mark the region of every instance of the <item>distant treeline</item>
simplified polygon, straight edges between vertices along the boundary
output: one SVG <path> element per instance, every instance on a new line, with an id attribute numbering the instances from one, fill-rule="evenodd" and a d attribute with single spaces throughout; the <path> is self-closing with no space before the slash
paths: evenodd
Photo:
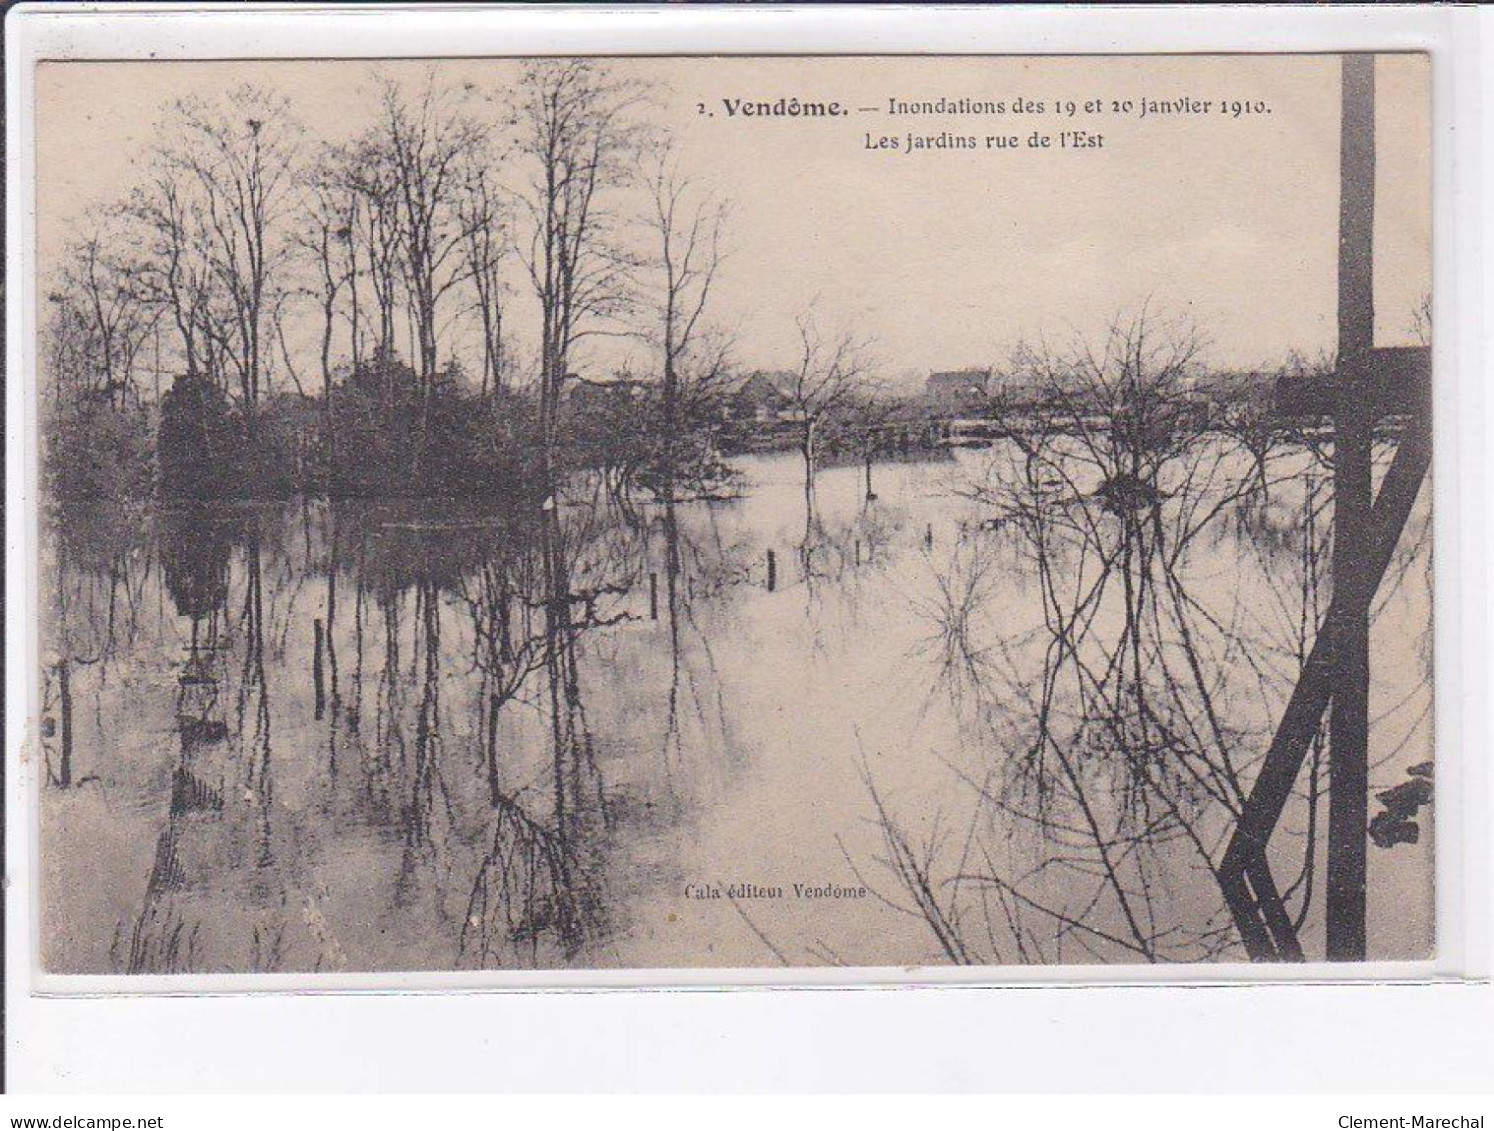
<path id="1" fill-rule="evenodd" d="M 541 443 L 539 390 L 533 386 L 477 387 L 455 362 L 424 383 L 400 356 L 377 351 L 318 394 L 276 392 L 250 410 L 216 383 L 194 374 L 178 375 L 156 403 L 87 397 L 59 407 L 46 421 L 45 468 L 52 497 L 69 506 L 156 497 L 166 500 L 271 499 L 301 494 L 341 498 L 456 498 L 499 500 L 519 508 L 544 501 L 557 477 L 593 471 L 615 495 L 708 495 L 726 490 L 732 480 L 731 458 L 742 453 L 800 449 L 805 425 L 794 409 L 764 415 L 743 393 L 741 381 L 698 382 L 671 405 L 661 384 L 622 379 L 606 384 L 574 383 L 559 408 L 549 447 Z M 945 413 L 918 396 L 899 397 L 850 398 L 816 421 L 817 458 L 833 464 L 927 453 L 950 442 Z M 1092 389 L 1069 387 L 1015 400 L 994 399 L 961 415 L 990 419 L 992 436 L 1024 427 L 1047 410 L 1094 412 L 1105 398 Z M 1176 410 L 1214 419 L 1263 406 L 1259 398 L 1210 389 L 1207 396 L 1173 394 Z M 1120 423 L 1129 416 L 1123 403 L 1111 415 Z"/>
<path id="2" fill-rule="evenodd" d="M 310 494 L 340 498 L 489 497 L 519 504 L 542 501 L 554 476 L 585 470 L 600 472 L 614 491 L 710 490 L 730 476 L 719 450 L 745 447 L 723 397 L 695 398 L 676 408 L 674 430 L 665 430 L 666 406 L 657 388 L 635 385 L 570 399 L 560 410 L 555 442 L 549 453 L 539 441 L 539 401 L 533 389 L 476 390 L 453 366 L 422 387 L 411 367 L 395 355 L 368 359 L 323 395 L 281 393 L 264 398 L 253 412 L 228 397 L 217 384 L 194 374 L 178 375 L 156 405 L 98 400 L 70 405 L 47 420 L 45 471 L 53 498 L 67 505 L 159 497 L 168 500 L 261 499 Z"/>

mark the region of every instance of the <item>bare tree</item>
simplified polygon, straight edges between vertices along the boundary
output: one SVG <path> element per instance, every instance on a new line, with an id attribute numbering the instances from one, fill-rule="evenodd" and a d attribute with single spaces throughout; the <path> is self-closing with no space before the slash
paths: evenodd
<path id="1" fill-rule="evenodd" d="M 878 453 L 886 449 L 891 431 L 901 429 L 904 435 L 916 425 L 906 404 L 888 395 L 885 388 L 869 380 L 863 382 L 838 412 L 838 438 L 844 448 L 858 455 L 863 465 L 864 481 L 864 500 L 868 505 L 877 499 L 873 484 L 873 465 Z"/>
<path id="2" fill-rule="evenodd" d="M 304 220 L 295 237 L 297 245 L 312 268 L 313 283 L 304 290 L 317 302 L 321 316 L 320 352 L 326 457 L 328 474 L 334 474 L 336 466 L 336 441 L 332 410 L 332 344 L 339 298 L 345 288 L 352 288 L 356 263 L 353 250 L 358 191 L 348 183 L 335 161 L 328 159 L 319 163 L 319 171 L 308 178 Z M 287 349 L 287 367 L 291 368 Z"/>
<path id="3" fill-rule="evenodd" d="M 464 270 L 472 284 L 482 339 L 481 389 L 484 394 L 503 392 L 507 362 L 504 345 L 505 287 L 502 268 L 511 246 L 511 217 L 486 160 L 469 161 L 463 176 L 458 211 L 465 235 Z"/>
<path id="4" fill-rule="evenodd" d="M 531 172 L 524 199 L 532 230 L 523 259 L 541 308 L 540 423 L 547 478 L 553 477 L 561 392 L 569 371 L 573 347 L 585 336 L 603 331 L 596 321 L 618 312 L 626 302 L 629 264 L 612 240 L 613 219 L 604 204 L 607 192 L 625 180 L 641 136 L 631 117 L 645 93 L 638 83 L 615 78 L 605 67 L 584 59 L 543 60 L 527 68 L 521 80 L 517 119 L 519 152 L 529 160 Z"/>
<path id="5" fill-rule="evenodd" d="M 354 364 L 357 368 L 362 350 L 360 280 L 358 249 L 361 244 L 366 254 L 366 270 L 376 315 L 373 354 L 386 362 L 394 354 L 396 313 L 400 283 L 400 230 L 397 195 L 391 167 L 377 138 L 367 137 L 342 155 L 342 164 L 357 195 L 353 220 L 354 239 L 347 245 L 351 282 L 349 313 Z"/>
<path id="6" fill-rule="evenodd" d="M 277 275 L 290 251 L 285 222 L 294 203 L 294 168 L 297 160 L 300 128 L 290 117 L 287 100 L 247 84 L 230 93 L 221 104 L 196 97 L 175 102 L 168 129 L 174 140 L 158 152 L 154 185 L 137 203 L 137 212 L 157 230 L 157 286 L 174 310 L 192 370 L 203 346 L 214 360 L 231 370 L 251 420 L 260 400 L 270 357 L 267 338 L 271 316 L 277 305 Z"/>
<path id="7" fill-rule="evenodd" d="M 467 162 L 480 160 L 488 130 L 469 109 L 466 91 L 440 87 L 431 73 L 417 97 L 410 99 L 395 82 L 385 81 L 381 93 L 382 120 L 370 151 L 383 158 L 396 208 L 399 249 L 415 346 L 413 358 L 423 393 L 428 393 L 437 375 L 440 331 L 439 308 L 442 299 L 465 278 L 463 254 L 468 230 L 464 222 L 462 169 Z"/>
<path id="8" fill-rule="evenodd" d="M 664 143 L 654 153 L 655 164 L 649 179 L 651 209 L 646 220 L 654 244 L 652 265 L 658 277 L 655 332 L 660 353 L 666 439 L 677 437 L 681 424 L 682 378 L 699 343 L 702 321 L 723 256 L 722 231 L 727 206 L 721 201 L 697 195 L 689 178 L 681 174 L 672 146 Z M 719 369 L 711 358 L 707 368 Z"/>
<path id="9" fill-rule="evenodd" d="M 131 396 L 140 400 L 135 380 L 136 365 L 160 314 L 159 308 L 143 299 L 132 279 L 130 266 L 114 249 L 123 241 L 114 217 L 99 218 L 91 232 L 66 250 L 66 265 L 49 297 L 56 309 L 54 324 L 54 379 L 68 398 L 106 401 L 113 408 L 123 408 Z"/>
<path id="10" fill-rule="evenodd" d="M 140 297 L 168 312 L 179 339 L 181 358 L 187 372 L 218 382 L 222 378 L 208 330 L 213 289 L 213 270 L 187 190 L 171 166 L 158 161 L 147 183 L 133 191 L 122 210 L 142 228 L 135 260 L 129 269 Z"/>
<path id="11" fill-rule="evenodd" d="M 801 349 L 784 391 L 800 430 L 800 450 L 804 463 L 806 499 L 811 509 L 818 454 L 818 442 L 823 427 L 838 413 L 847 408 L 858 394 L 864 391 L 870 374 L 865 345 L 849 330 L 832 339 L 824 335 L 814 311 L 803 312 L 796 320 Z"/>

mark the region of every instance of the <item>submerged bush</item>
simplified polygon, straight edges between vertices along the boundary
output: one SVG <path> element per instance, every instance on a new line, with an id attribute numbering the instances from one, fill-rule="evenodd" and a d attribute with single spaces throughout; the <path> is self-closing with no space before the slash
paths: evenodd
<path id="1" fill-rule="evenodd" d="M 44 449 L 44 472 L 52 500 L 65 507 L 74 507 L 116 503 L 149 497 L 152 487 L 152 450 L 149 418 L 144 410 L 132 407 L 118 408 L 103 402 L 72 406 L 56 414 L 47 425 Z"/>
<path id="2" fill-rule="evenodd" d="M 344 385 L 333 391 L 331 414 L 323 414 L 319 427 L 325 431 L 330 416 L 331 437 L 320 440 L 317 457 L 323 466 L 317 477 L 331 496 L 349 498 L 445 497 L 450 498 L 502 497 L 515 502 L 539 491 L 539 451 L 528 405 L 517 398 L 484 396 L 462 389 L 453 382 L 443 382 L 423 394 L 411 387 L 371 388 L 361 382 Z"/>
<path id="3" fill-rule="evenodd" d="M 157 459 L 160 494 L 171 499 L 206 499 L 227 497 L 233 493 L 233 474 L 237 458 L 237 430 L 231 421 L 226 396 L 214 383 L 201 375 L 189 373 L 178 377 L 162 399 L 160 423 L 157 434 Z"/>

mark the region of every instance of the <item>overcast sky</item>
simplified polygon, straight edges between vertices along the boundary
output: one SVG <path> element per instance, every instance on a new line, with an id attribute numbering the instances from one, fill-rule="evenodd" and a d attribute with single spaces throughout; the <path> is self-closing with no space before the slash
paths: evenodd
<path id="1" fill-rule="evenodd" d="M 1336 56 L 1090 59 L 748 59 L 628 60 L 613 65 L 659 84 L 658 120 L 677 135 L 682 163 L 703 189 L 730 199 L 732 255 L 720 279 L 713 314 L 737 334 L 739 360 L 749 367 L 784 365 L 793 354 L 795 314 L 817 299 L 822 321 L 870 336 L 885 368 L 893 373 L 991 364 L 1020 337 L 1093 335 L 1115 314 L 1147 303 L 1160 314 L 1192 316 L 1210 344 L 1209 359 L 1221 366 L 1273 364 L 1294 348 L 1316 353 L 1334 342 L 1339 94 Z M 164 104 L 179 95 L 222 91 L 248 79 L 284 93 L 311 135 L 344 141 L 370 124 L 372 77 L 381 72 L 417 84 L 428 64 L 311 61 L 239 63 L 49 63 L 38 69 L 38 218 L 41 270 L 48 272 L 87 208 L 118 198 L 134 181 Z M 1410 341 L 1412 313 L 1430 286 L 1429 72 L 1423 56 L 1398 56 L 1378 61 L 1377 338 L 1381 345 Z M 1106 101 L 1106 114 L 1089 118 L 888 116 L 887 101 L 942 98 Z M 1029 134 L 1077 127 L 1104 134 L 1102 150 L 905 152 L 906 134 Z M 1114 99 L 1266 100 L 1270 114 L 1121 117 L 1110 112 Z M 731 118 L 721 100 L 780 98 L 839 100 L 854 112 L 836 120 Z M 440 79 L 503 95 L 519 70 L 511 61 L 440 62 Z M 532 351 L 538 306 L 519 289 L 509 324 Z M 866 134 L 899 137 L 897 151 L 869 151 Z"/>

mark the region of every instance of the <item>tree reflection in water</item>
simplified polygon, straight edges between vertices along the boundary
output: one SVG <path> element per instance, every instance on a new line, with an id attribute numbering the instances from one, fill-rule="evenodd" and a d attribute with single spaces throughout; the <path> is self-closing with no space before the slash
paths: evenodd
<path id="1" fill-rule="evenodd" d="M 155 855 L 140 908 L 125 938 L 123 922 L 117 927 L 110 955 L 118 968 L 127 973 L 188 971 L 199 967 L 202 924 L 195 920 L 190 927 L 174 897 L 188 885 L 188 873 L 182 859 L 183 839 L 191 840 L 193 825 L 221 821 L 224 806 L 226 750 L 230 735 L 224 695 L 226 681 L 224 617 L 229 589 L 229 560 L 240 529 L 200 507 L 162 512 L 155 540 L 163 583 L 178 617 L 189 621 L 186 655 L 177 677 L 174 718 L 180 756 L 172 771 L 167 817 L 156 841 Z"/>
<path id="2" fill-rule="evenodd" d="M 1020 365 L 1044 396 L 1042 421 L 1008 433 L 965 492 L 983 517 L 935 570 L 933 591 L 917 610 L 933 628 L 922 648 L 937 659 L 933 693 L 949 699 L 988 753 L 983 765 L 952 767 L 969 791 L 968 818 L 922 819 L 922 837 L 866 778 L 884 842 L 879 858 L 887 900 L 922 921 L 952 963 L 1243 959 L 1215 872 L 1280 708 L 1303 666 L 1325 608 L 1325 473 L 1313 449 L 1282 433 L 1267 442 L 1192 409 L 1185 391 L 1196 346 L 1186 335 L 1157 335 L 1140 319 L 1115 329 L 1104 355 L 1026 353 Z M 1295 876 L 1282 892 L 1298 929 L 1313 913 L 1325 764 L 1322 732 L 1313 741 L 1308 774 L 1275 850 Z M 993 578 L 1005 550 L 1035 589 L 1041 620 L 1023 629 L 991 623 Z M 1430 669 L 1409 695 L 1430 707 Z M 1419 537 L 1399 552 L 1402 564 L 1415 559 Z M 1406 742 L 1425 719 L 1411 719 Z"/>
<path id="3" fill-rule="evenodd" d="M 219 508 L 110 523 L 64 516 L 46 683 L 44 831 L 71 875 L 106 877 L 97 884 L 43 887 L 78 927 L 56 944 L 69 968 L 147 972 L 618 965 L 654 944 L 697 853 L 756 847 L 848 881 L 856 874 L 903 912 L 826 910 L 802 939 L 759 907 L 746 927 L 728 918 L 733 957 L 865 962 L 891 950 L 908 961 L 1174 960 L 1238 955 L 1212 869 L 1325 605 L 1332 484 L 1319 452 L 1286 434 L 1251 447 L 1223 427 L 1176 412 L 1174 390 L 1142 381 L 1113 388 L 1117 412 L 1072 414 L 953 460 L 879 470 L 879 499 L 865 502 L 860 468 L 823 468 L 815 512 L 806 512 L 795 467 L 770 465 L 742 500 L 620 501 L 582 481 L 552 509 L 516 514 L 450 503 Z M 1327 786 L 1321 734 L 1273 860 L 1294 917 L 1311 921 L 1322 884 L 1318 808 Z M 1376 726 L 1385 783 L 1424 755 L 1430 679 L 1398 689 Z M 1412 625 L 1427 583 L 1424 515 L 1380 601 L 1412 600 L 1393 622 Z M 887 757 L 856 788 L 856 736 Z M 777 590 L 766 587 L 766 550 L 778 548 Z M 1430 663 L 1429 630 L 1411 645 Z"/>
<path id="4" fill-rule="evenodd" d="M 331 869 L 356 868 L 397 906 L 418 907 L 448 928 L 454 954 L 444 964 L 485 966 L 564 961 L 608 931 L 604 875 L 613 820 L 586 703 L 582 640 L 628 619 L 648 531 L 616 512 L 563 504 L 535 517 L 437 509 L 436 516 L 391 508 L 320 507 L 293 532 L 291 515 L 258 508 L 163 512 L 153 534 L 83 562 L 59 554 L 58 633 L 48 709 L 57 712 L 58 687 L 76 664 L 108 665 L 121 650 L 120 592 L 130 590 L 132 608 L 156 578 L 172 605 L 161 612 L 162 633 L 180 636 L 181 659 L 160 651 L 175 680 L 174 728 L 179 747 L 164 821 L 137 909 L 118 921 L 111 966 L 130 973 L 222 969 L 317 968 L 340 963 L 323 914 Z M 56 733 L 48 748 L 53 789 L 76 788 L 71 735 L 64 751 Z M 304 734 L 305 713 L 326 755 L 309 765 L 299 747 L 285 760 L 276 733 Z M 348 822 L 372 835 L 374 851 L 329 861 Z M 677 548 L 670 558 L 671 622 L 684 605 Z M 352 621 L 338 615 L 339 582 L 352 574 Z M 541 769 L 532 739 L 542 731 L 548 751 Z M 139 560 L 153 543 L 157 561 Z"/>

